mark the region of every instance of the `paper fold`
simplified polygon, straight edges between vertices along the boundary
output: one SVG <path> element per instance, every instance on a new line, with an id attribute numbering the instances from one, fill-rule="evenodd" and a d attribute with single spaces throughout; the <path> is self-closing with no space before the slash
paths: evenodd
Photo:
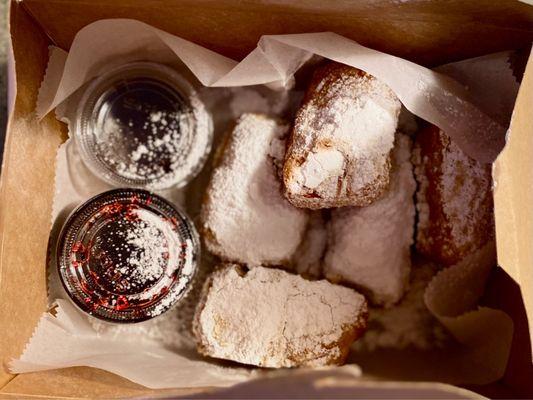
<path id="1" fill-rule="evenodd" d="M 510 351 L 513 334 L 513 321 L 505 312 L 476 305 L 484 292 L 486 282 L 491 271 L 496 257 L 495 250 L 495 243 L 491 242 L 475 253 L 468 256 L 458 264 L 441 271 L 433 279 L 426 290 L 424 298 L 427 307 L 448 330 L 463 348 L 463 352 L 451 353 L 448 360 L 456 369 L 467 368 L 458 375 L 468 376 L 471 381 L 479 384 L 483 384 L 498 380 L 504 375 Z"/>
<path id="2" fill-rule="evenodd" d="M 48 113 L 89 80 L 102 72 L 103 67 L 110 68 L 120 63 L 137 60 L 141 52 L 155 62 L 172 63 L 179 60 L 187 66 L 204 86 L 241 86 L 274 83 L 286 86 L 294 72 L 314 54 L 359 68 L 381 79 L 394 91 L 408 110 L 443 129 L 470 156 L 482 162 L 492 162 L 505 144 L 505 127 L 491 118 L 475 105 L 471 95 L 462 85 L 448 77 L 403 59 L 364 47 L 353 41 L 331 32 L 302 34 L 262 36 L 257 48 L 239 63 L 187 41 L 135 20 L 117 19 L 96 21 L 80 30 L 74 39 L 63 69 L 58 71 L 62 77 L 49 77 L 38 100 L 37 113 L 41 117 Z"/>

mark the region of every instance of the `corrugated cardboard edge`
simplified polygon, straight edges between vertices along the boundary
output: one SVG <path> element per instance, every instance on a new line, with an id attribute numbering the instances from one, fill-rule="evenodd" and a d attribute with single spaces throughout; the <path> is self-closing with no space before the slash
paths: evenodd
<path id="1" fill-rule="evenodd" d="M 533 147 L 533 52 L 528 62 L 519 91 L 507 137 L 507 144 L 494 164 L 493 175 L 498 263 L 520 286 L 529 324 L 533 324 L 533 246 L 531 242 L 533 235 L 533 161 L 531 154 Z M 530 340 L 533 340 L 533 330 L 530 329 Z"/>

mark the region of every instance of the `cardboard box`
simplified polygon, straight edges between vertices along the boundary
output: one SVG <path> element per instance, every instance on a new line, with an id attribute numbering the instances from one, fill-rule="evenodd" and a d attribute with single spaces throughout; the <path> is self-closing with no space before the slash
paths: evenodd
<path id="1" fill-rule="evenodd" d="M 54 44 L 67 50 L 76 32 L 85 25 L 102 18 L 131 18 L 140 20 L 233 58 L 240 59 L 253 49 L 261 35 L 304 32 L 333 31 L 373 48 L 431 66 L 506 49 L 529 47 L 533 39 L 533 7 L 513 0 L 445 1 L 392 1 L 379 0 L 326 2 L 319 0 L 285 2 L 278 0 L 238 2 L 210 0 L 155 1 L 129 0 L 103 1 L 22 0 L 11 2 L 10 23 L 15 70 L 16 97 L 9 121 L 0 186 L 0 341 L 0 398 L 101 398 L 162 395 L 100 370 L 85 368 L 75 368 L 14 376 L 8 373 L 6 363 L 19 355 L 46 306 L 46 272 L 45 265 L 53 193 L 54 165 L 57 147 L 66 139 L 66 128 L 50 114 L 40 122 L 35 117 L 36 98 L 48 58 L 48 45 Z M 511 142 L 495 168 L 499 184 L 495 194 L 499 257 L 500 263 L 528 275 L 533 275 L 533 248 L 530 244 L 533 233 L 533 186 L 522 182 L 533 182 L 532 158 L 533 132 L 531 113 L 533 106 L 533 64 L 530 60 L 521 88 L 514 115 Z M 506 273 L 496 269 L 487 290 L 486 303 L 506 311 L 515 319 L 515 337 L 508 371 L 501 382 L 483 387 L 469 388 L 492 397 L 513 397 L 533 395 L 530 337 L 519 288 Z M 185 388 L 164 393 L 192 393 Z"/>

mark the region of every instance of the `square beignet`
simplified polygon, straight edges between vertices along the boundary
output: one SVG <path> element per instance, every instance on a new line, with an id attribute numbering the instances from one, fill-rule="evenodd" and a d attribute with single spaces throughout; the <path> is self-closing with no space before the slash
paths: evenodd
<path id="1" fill-rule="evenodd" d="M 417 195 L 417 206 L 419 217 L 417 229 L 416 247 L 418 252 L 442 266 L 454 265 L 489 242 L 494 239 L 494 218 L 492 188 L 491 164 L 483 164 L 469 157 L 438 127 L 431 125 L 419 131 L 416 137 L 414 157 L 415 169 L 415 177 L 419 184 Z"/>
<path id="2" fill-rule="evenodd" d="M 324 274 L 329 280 L 342 282 L 359 288 L 374 305 L 390 306 L 399 301 L 407 288 L 411 265 L 410 248 L 413 242 L 415 219 L 415 207 L 413 198 L 416 188 L 411 161 L 411 140 L 408 136 L 398 133 L 393 155 L 393 166 L 390 186 L 383 197 L 366 207 L 352 207 L 333 210 L 330 224 L 329 245 L 324 262 Z"/>
<path id="3" fill-rule="evenodd" d="M 283 196 L 276 164 L 281 162 L 285 148 L 284 138 L 288 129 L 286 125 L 275 119 L 256 114 L 244 114 L 238 120 L 221 154 L 219 164 L 215 167 L 207 189 L 201 213 L 203 235 L 207 248 L 224 260 L 251 265 L 287 265 L 302 240 L 308 218 L 306 212 L 291 205 Z"/>
<path id="4" fill-rule="evenodd" d="M 382 195 L 389 183 L 390 163 L 389 156 L 393 145 L 401 104 L 395 94 L 384 84 L 374 77 L 360 70 L 338 63 L 331 62 L 315 71 L 301 106 L 297 113 L 291 135 L 285 161 L 283 173 L 286 196 L 294 206 L 314 209 L 347 206 L 364 206 L 371 203 Z"/>
<path id="5" fill-rule="evenodd" d="M 351 344 L 364 333 L 368 314 L 365 298 L 351 289 L 332 284 L 326 281 L 309 281 L 297 275 L 293 275 L 278 269 L 255 267 L 246 272 L 235 264 L 227 264 L 220 267 L 208 278 L 195 314 L 193 328 L 199 352 L 210 357 L 225 359 L 256 366 L 278 368 L 285 367 L 339 365 L 345 361 Z"/>

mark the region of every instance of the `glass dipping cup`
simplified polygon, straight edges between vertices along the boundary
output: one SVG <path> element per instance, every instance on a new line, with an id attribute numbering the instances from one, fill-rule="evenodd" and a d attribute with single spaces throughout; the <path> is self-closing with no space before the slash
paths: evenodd
<path id="1" fill-rule="evenodd" d="M 186 214 L 177 209 L 164 199 L 147 191 L 138 189 L 116 189 L 97 195 L 75 209 L 64 224 L 59 236 L 56 255 L 59 277 L 69 297 L 81 310 L 95 317 L 109 322 L 124 323 L 140 322 L 160 315 L 169 309 L 185 296 L 196 273 L 200 249 L 199 238 L 193 224 Z"/>
<path id="2" fill-rule="evenodd" d="M 149 62 L 134 62 L 112 69 L 92 81 L 86 88 L 77 108 L 74 126 L 74 136 L 83 161 L 92 172 L 113 186 L 142 188 L 156 190 L 183 186 L 199 173 L 211 149 L 213 130 L 212 120 L 191 83 L 173 69 L 161 64 Z"/>

